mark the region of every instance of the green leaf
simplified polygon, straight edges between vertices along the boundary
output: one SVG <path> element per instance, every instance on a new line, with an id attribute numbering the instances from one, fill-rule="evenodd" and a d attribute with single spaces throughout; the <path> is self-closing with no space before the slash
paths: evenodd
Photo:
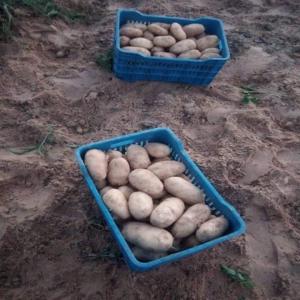
<path id="1" fill-rule="evenodd" d="M 31 145 L 33 146 L 28 146 L 17 148 L 10 148 L 7 150 L 14 154 L 19 155 L 20 155 L 31 152 L 37 149 L 37 145 Z"/>
<path id="2" fill-rule="evenodd" d="M 112 48 L 105 52 L 107 53 L 99 54 L 96 59 L 96 63 L 103 68 L 109 71 L 112 71 L 113 61 L 113 50 Z"/>
<path id="3" fill-rule="evenodd" d="M 245 273 L 234 269 L 223 265 L 221 265 L 221 271 L 234 281 L 236 281 L 240 283 L 243 286 L 247 288 L 252 289 L 254 286 L 254 284 L 249 276 Z"/>

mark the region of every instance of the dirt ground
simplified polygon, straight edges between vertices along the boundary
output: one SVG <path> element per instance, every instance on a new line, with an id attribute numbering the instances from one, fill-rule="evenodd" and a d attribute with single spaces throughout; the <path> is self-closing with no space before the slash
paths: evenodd
<path id="1" fill-rule="evenodd" d="M 116 1 L 73 1 L 67 3 L 89 15 L 91 21 L 68 24 L 61 20 L 52 20 L 32 16 L 30 11 L 20 9 L 16 25 L 18 32 L 10 43 L 0 43 L 0 299 L 162 299 L 299 299 L 300 279 L 300 69 L 300 6 L 295 0 L 248 0 Z M 183 141 L 187 150 L 221 192 L 238 210 L 247 222 L 247 234 L 188 259 L 145 273 L 132 273 L 118 256 L 118 251 L 110 234 L 107 230 L 79 171 L 74 158 L 74 146 L 156 126 L 167 126 L 173 129 Z M 97 54 L 106 52 L 111 46 L 116 10 L 121 7 L 135 7 L 143 12 L 188 17 L 207 15 L 223 18 L 231 50 L 232 58 L 209 88 L 156 82 L 143 82 L 129 83 L 119 80 L 111 73 L 98 67 L 94 62 Z M 256 287 L 251 291 L 232 281 L 219 271 L 222 264 L 239 268 L 249 273 Z M 43 156 L 33 152 L 20 155 L 14 154 L 7 149 L 37 144 L 46 134 L 52 125 L 54 139 Z M 256 88 L 258 104 L 242 104 L 242 85 Z M 58 50 L 63 52 L 62 58 L 57 57 Z M 115 254 L 112 258 L 106 257 L 106 253 Z"/>

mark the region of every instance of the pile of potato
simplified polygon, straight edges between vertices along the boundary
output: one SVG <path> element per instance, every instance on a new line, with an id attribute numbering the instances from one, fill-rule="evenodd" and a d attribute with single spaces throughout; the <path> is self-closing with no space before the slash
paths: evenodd
<path id="1" fill-rule="evenodd" d="M 121 228 L 125 239 L 132 245 L 133 252 L 138 259 L 146 261 L 155 259 L 176 251 L 194 246 L 213 239 L 223 234 L 229 226 L 228 222 L 223 216 L 219 217 L 212 215 L 209 207 L 204 202 L 205 195 L 202 190 L 190 182 L 184 174 L 186 169 L 184 164 L 170 158 L 171 150 L 169 146 L 161 143 L 148 143 L 144 147 L 134 144 L 130 145 L 124 154 L 115 150 L 111 150 L 106 153 L 100 150 L 93 149 L 86 152 L 84 161 L 97 186 L 100 190 L 103 200 Z"/>
<path id="2" fill-rule="evenodd" d="M 217 58 L 221 57 L 219 47 L 218 49 L 219 40 L 216 35 L 206 35 L 204 26 L 200 24 L 191 24 L 183 26 L 177 23 L 168 24 L 166 23 L 152 23 L 148 25 L 142 23 L 130 22 L 122 26 L 120 30 L 120 45 L 122 49 L 131 52 L 136 52 L 151 56 L 170 58 L 199 59 Z"/>

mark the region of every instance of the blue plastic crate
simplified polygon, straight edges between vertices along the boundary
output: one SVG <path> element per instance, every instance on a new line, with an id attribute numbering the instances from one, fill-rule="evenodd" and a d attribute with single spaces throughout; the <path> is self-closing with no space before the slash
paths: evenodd
<path id="1" fill-rule="evenodd" d="M 108 226 L 116 240 L 125 259 L 131 269 L 137 271 L 146 271 L 181 259 L 197 253 L 240 235 L 245 232 L 246 227 L 244 222 L 236 210 L 218 193 L 214 187 L 185 151 L 181 142 L 171 130 L 167 128 L 156 128 L 110 139 L 81 146 L 76 151 L 76 157 L 85 180 Z M 87 151 L 91 149 L 100 149 L 104 151 L 111 149 L 118 150 L 124 152 L 130 144 L 136 144 L 144 145 L 149 142 L 161 142 L 170 146 L 172 150 L 172 158 L 185 164 L 186 168 L 185 174 L 190 178 L 192 182 L 203 190 L 206 196 L 205 201 L 215 215 L 224 215 L 228 220 L 230 224 L 229 228 L 223 236 L 188 249 L 171 254 L 162 258 L 146 262 L 142 262 L 136 259 L 130 248 L 119 229 L 107 207 L 106 207 L 98 190 L 84 163 L 84 156 Z"/>
<path id="2" fill-rule="evenodd" d="M 118 78 L 129 81 L 145 80 L 149 80 L 173 82 L 178 82 L 205 86 L 209 85 L 214 78 L 226 62 L 230 57 L 229 50 L 223 26 L 223 22 L 219 19 L 208 17 L 204 17 L 196 19 L 187 19 L 183 18 L 149 15 L 143 14 L 135 10 L 129 10 L 119 9 L 117 15 L 114 42 L 114 61 L 113 68 L 114 72 Z M 212 58 L 204 60 L 170 58 L 150 57 L 142 54 L 125 51 L 120 48 L 120 27 L 128 21 L 134 21 L 146 23 L 160 22 L 171 23 L 176 22 L 182 25 L 197 23 L 204 25 L 206 29 L 206 33 L 217 35 L 220 40 L 220 46 L 222 58 Z"/>

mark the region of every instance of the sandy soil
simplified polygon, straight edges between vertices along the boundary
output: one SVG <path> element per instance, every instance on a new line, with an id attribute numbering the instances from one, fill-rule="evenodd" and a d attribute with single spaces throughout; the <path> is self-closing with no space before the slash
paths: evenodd
<path id="1" fill-rule="evenodd" d="M 0 44 L 0 235 L 0 299 L 208 299 L 299 299 L 300 281 L 300 81 L 299 73 L 300 43 L 300 7 L 297 1 L 266 0 L 156 1 L 67 1 L 71 6 L 80 7 L 91 16 L 90 24 L 67 24 L 60 20 L 51 21 L 31 16 L 29 12 L 21 10 L 17 25 L 19 34 L 8 44 Z M 118 251 L 95 206 L 74 160 L 74 146 L 155 126 L 169 126 L 182 138 L 188 151 L 216 185 L 220 192 L 235 205 L 247 222 L 248 229 L 246 235 L 186 260 L 146 273 L 132 273 L 118 256 Z M 110 73 L 95 66 L 95 56 L 111 47 L 115 13 L 118 7 L 136 7 L 144 12 L 195 17 L 202 15 L 216 16 L 224 20 L 233 58 L 209 88 L 154 82 L 127 83 L 117 79 Z M 54 139 L 45 157 L 33 152 L 22 155 L 12 154 L 7 148 L 31 145 L 40 141 L 46 134 L 50 124 L 54 129 Z M 220 263 L 246 270 L 255 282 L 255 289 L 250 292 L 220 272 Z M 259 93 L 259 104 L 242 105 L 241 86 L 252 85 Z M 56 54 L 60 50 L 65 51 L 66 57 L 57 58 Z M 113 259 L 104 256 L 108 253 L 117 254 Z"/>

